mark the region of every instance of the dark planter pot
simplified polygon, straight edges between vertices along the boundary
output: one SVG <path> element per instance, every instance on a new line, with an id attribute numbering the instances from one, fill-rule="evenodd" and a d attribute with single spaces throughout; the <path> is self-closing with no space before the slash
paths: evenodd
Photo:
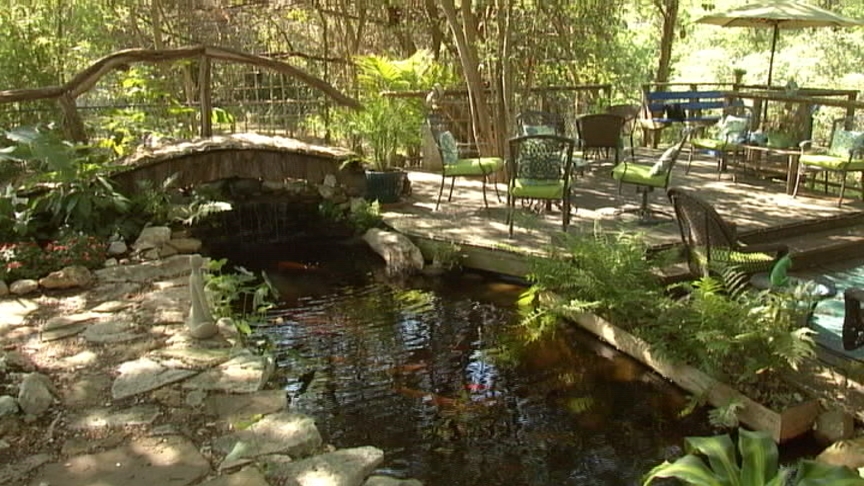
<path id="1" fill-rule="evenodd" d="M 372 201 L 376 200 L 383 204 L 398 202 L 403 191 L 406 174 L 402 171 L 386 171 L 382 172 L 376 171 L 366 171 L 366 190 L 365 199 Z"/>

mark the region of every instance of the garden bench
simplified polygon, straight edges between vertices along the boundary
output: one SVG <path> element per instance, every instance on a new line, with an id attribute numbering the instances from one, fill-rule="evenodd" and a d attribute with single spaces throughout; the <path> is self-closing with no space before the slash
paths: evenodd
<path id="1" fill-rule="evenodd" d="M 693 89 L 685 91 L 656 91 L 646 88 L 643 91 L 642 111 L 638 123 L 644 134 L 644 145 L 650 138 L 652 146 L 656 148 L 662 130 L 674 123 L 683 123 L 690 126 L 701 127 L 707 126 L 717 123 L 729 106 L 741 104 L 740 99 L 730 103 L 730 93 L 722 90 L 703 90 Z"/>

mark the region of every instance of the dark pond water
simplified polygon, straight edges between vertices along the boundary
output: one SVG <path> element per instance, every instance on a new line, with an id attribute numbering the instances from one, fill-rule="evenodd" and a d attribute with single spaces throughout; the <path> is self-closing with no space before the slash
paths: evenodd
<path id="1" fill-rule="evenodd" d="M 660 461 L 678 456 L 685 435 L 711 435 L 703 411 L 681 418 L 678 413 L 688 404 L 685 395 L 629 358 L 575 328 L 528 342 L 514 305 L 523 287 L 487 276 L 474 274 L 393 282 L 383 276 L 383 263 L 363 246 L 314 244 L 309 246 L 250 248 L 230 258 L 252 268 L 266 269 L 284 298 L 273 314 L 276 324 L 257 330 L 272 337 L 277 345 L 275 354 L 293 410 L 314 416 L 325 441 L 341 448 L 372 444 L 384 450 L 386 459 L 378 472 L 398 477 L 415 477 L 428 486 L 486 485 L 639 485 L 641 476 Z"/>

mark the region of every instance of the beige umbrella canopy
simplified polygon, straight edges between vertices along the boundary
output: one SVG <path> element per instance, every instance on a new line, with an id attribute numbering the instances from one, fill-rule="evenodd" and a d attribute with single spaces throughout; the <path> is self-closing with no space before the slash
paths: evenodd
<path id="1" fill-rule="evenodd" d="M 775 51 L 780 29 L 800 29 L 814 27 L 850 27 L 864 25 L 863 21 L 842 16 L 818 7 L 791 0 L 776 0 L 752 3 L 741 7 L 724 12 L 710 15 L 700 18 L 695 22 L 730 27 L 772 28 L 773 32 L 767 84 L 771 85 Z"/>

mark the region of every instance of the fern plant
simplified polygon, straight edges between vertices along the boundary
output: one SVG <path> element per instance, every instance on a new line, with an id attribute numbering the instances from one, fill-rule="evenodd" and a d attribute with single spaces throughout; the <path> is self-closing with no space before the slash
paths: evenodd
<path id="1" fill-rule="evenodd" d="M 531 271 L 527 277 L 532 284 L 523 296 L 522 305 L 533 305 L 542 294 L 552 292 L 561 298 L 545 303 L 543 311 L 557 314 L 561 310 L 598 312 L 625 328 L 636 327 L 657 317 L 669 303 L 657 270 L 667 262 L 665 257 L 649 259 L 647 255 L 648 248 L 641 235 L 621 232 L 607 233 L 598 222 L 590 236 L 566 235 L 559 246 L 551 250 L 551 257 L 545 258 L 538 257 L 530 259 Z M 536 320 L 542 313 L 535 313 L 532 319 Z"/>
<path id="2" fill-rule="evenodd" d="M 724 382 L 746 388 L 746 394 L 773 405 L 784 405 L 797 399 L 780 387 L 779 372 L 796 366 L 814 351 L 810 332 L 804 325 L 813 303 L 813 290 L 802 287 L 792 288 L 787 291 L 756 291 L 749 285 L 747 276 L 731 269 L 718 276 L 705 277 L 690 283 L 665 289 L 657 276 L 656 267 L 666 263 L 666 258 L 648 259 L 646 246 L 638 235 L 605 233 L 597 225 L 592 236 L 567 236 L 552 258 L 532 260 L 531 286 L 522 296 L 520 303 L 529 338 L 535 338 L 558 327 L 561 315 L 587 311 L 597 313 L 649 343 L 653 353 L 669 361 L 689 364 Z M 734 423 L 735 407 L 730 407 L 722 418 L 725 423 Z M 768 399 L 785 398 L 785 403 Z"/>

